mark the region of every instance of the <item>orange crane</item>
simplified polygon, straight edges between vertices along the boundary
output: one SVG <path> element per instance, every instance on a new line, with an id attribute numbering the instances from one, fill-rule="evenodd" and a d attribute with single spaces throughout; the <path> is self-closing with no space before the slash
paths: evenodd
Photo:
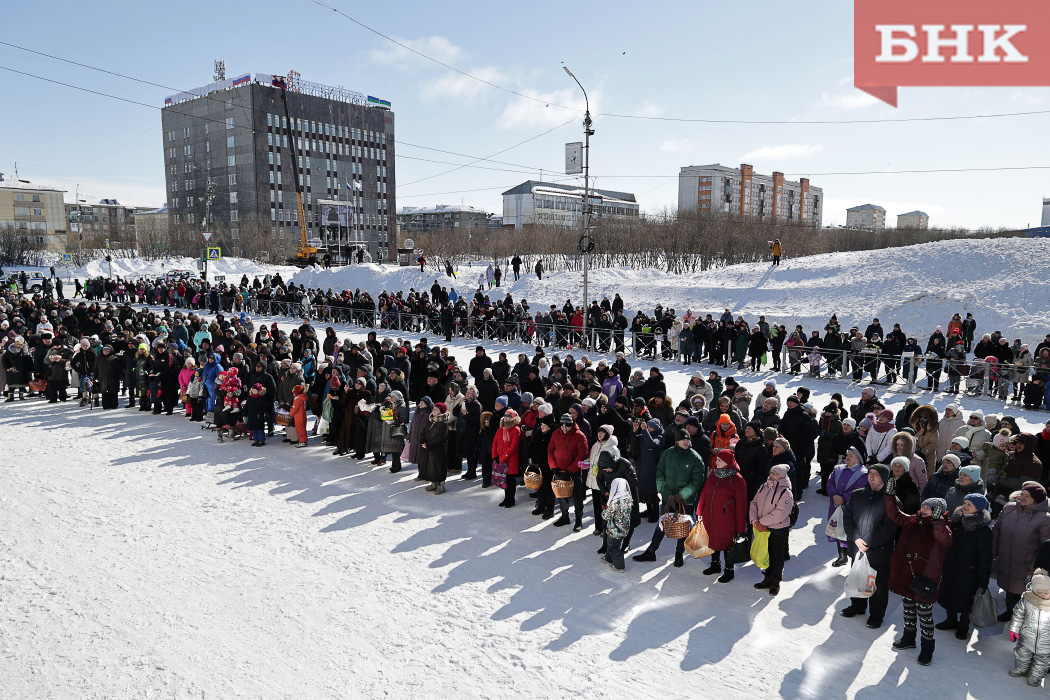
<path id="1" fill-rule="evenodd" d="M 290 262 L 304 267 L 315 262 L 318 249 L 309 245 L 304 210 L 302 188 L 300 177 L 295 137 L 289 133 L 289 146 L 291 151 L 293 172 L 300 230 L 301 234 L 301 240 L 295 256 Z M 272 85 L 280 88 L 285 117 L 290 126 L 293 123 L 288 111 L 286 96 L 288 84 L 284 76 L 275 76 L 272 81 Z"/>

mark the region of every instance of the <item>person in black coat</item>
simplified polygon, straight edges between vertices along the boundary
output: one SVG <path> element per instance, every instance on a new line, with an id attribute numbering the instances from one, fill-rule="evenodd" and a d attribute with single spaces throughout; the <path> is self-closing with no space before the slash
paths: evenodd
<path id="1" fill-rule="evenodd" d="M 608 501 L 609 494 L 613 480 L 620 478 L 625 479 L 629 486 L 632 498 L 631 521 L 631 527 L 621 543 L 621 551 L 625 553 L 630 550 L 630 541 L 635 529 L 641 522 L 638 493 L 638 482 L 636 473 L 629 460 L 619 455 L 618 449 L 614 447 L 601 453 L 598 460 L 598 471 L 596 479 L 602 496 L 603 507 Z M 597 554 L 604 554 L 607 550 L 608 539 L 607 535 L 603 534 L 603 544 Z"/>
<path id="2" fill-rule="evenodd" d="M 118 407 L 120 382 L 123 375 L 123 358 L 114 352 L 112 346 L 106 344 L 95 360 L 94 377 L 101 395 L 102 409 L 114 409 Z"/>
<path id="3" fill-rule="evenodd" d="M 814 443 L 819 431 L 815 420 L 802 405 L 801 400 L 796 396 L 792 395 L 787 398 L 788 407 L 780 422 L 779 431 L 782 436 L 787 439 L 791 446 L 791 451 L 796 455 L 797 469 L 795 494 L 796 500 L 800 500 L 802 492 L 808 486 L 810 475 L 810 464 L 815 451 Z"/>
<path id="4" fill-rule="evenodd" d="M 734 450 L 739 470 L 746 483 L 749 503 L 755 496 L 757 492 L 768 476 L 771 465 L 769 452 L 766 448 L 762 435 L 762 431 L 756 422 L 752 421 L 745 428 L 743 436 L 737 443 Z"/>
<path id="5" fill-rule="evenodd" d="M 853 491 L 850 499 L 843 509 L 843 523 L 847 536 L 847 545 L 850 558 L 854 561 L 859 551 L 863 551 L 870 565 L 876 572 L 876 586 L 874 594 L 869 598 L 851 598 L 851 604 L 840 612 L 842 616 L 850 618 L 863 614 L 867 608 L 869 615 L 866 626 L 875 629 L 882 625 L 888 601 L 891 558 L 900 528 L 886 515 L 884 501 L 885 485 L 891 475 L 887 465 L 875 464 L 868 468 L 868 483 L 864 488 Z"/>
<path id="6" fill-rule="evenodd" d="M 900 503 L 899 510 L 908 515 L 915 515 L 921 506 L 921 497 L 919 488 L 910 475 L 910 462 L 908 457 L 899 456 L 894 458 L 890 463 L 891 476 L 887 484 L 886 490 L 887 494 L 896 496 Z"/>
<path id="7" fill-rule="evenodd" d="M 988 588 L 991 573 L 993 538 L 987 498 L 979 494 L 969 494 L 952 515 L 951 523 L 952 541 L 944 561 L 938 602 L 947 612 L 947 620 L 934 626 L 942 630 L 955 630 L 957 639 L 964 640 L 969 639 L 969 613 L 972 607 L 974 597 L 979 590 Z"/>
<path id="8" fill-rule="evenodd" d="M 250 372 L 245 385 L 249 387 L 257 383 L 261 384 L 265 389 L 264 399 L 261 403 L 266 409 L 265 419 L 268 436 L 273 436 L 276 413 L 274 406 L 277 394 L 277 385 L 273 375 L 266 370 L 265 358 L 261 357 L 254 364 L 254 371 Z"/>
<path id="9" fill-rule="evenodd" d="M 458 467 L 459 460 L 465 458 L 467 462 L 467 471 L 461 478 L 468 480 L 477 478 L 477 449 L 481 424 L 482 407 L 477 399 L 478 393 L 477 388 L 472 385 L 467 388 L 463 401 L 456 406 L 453 417 L 456 421 L 456 428 L 457 436 L 456 446 L 458 457 L 455 461 Z"/>

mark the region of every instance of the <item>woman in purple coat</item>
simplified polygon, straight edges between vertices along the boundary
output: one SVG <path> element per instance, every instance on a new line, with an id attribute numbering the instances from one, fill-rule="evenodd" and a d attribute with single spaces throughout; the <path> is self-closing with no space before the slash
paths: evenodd
<path id="1" fill-rule="evenodd" d="M 831 498 L 828 514 L 829 521 L 835 509 L 848 503 L 853 491 L 864 486 L 867 471 L 863 464 L 863 456 L 857 447 L 851 446 L 847 451 L 844 464 L 836 465 L 827 483 L 827 492 Z M 838 556 L 831 566 L 840 567 L 849 562 L 847 541 L 832 538 L 829 534 L 828 541 L 837 545 Z"/>

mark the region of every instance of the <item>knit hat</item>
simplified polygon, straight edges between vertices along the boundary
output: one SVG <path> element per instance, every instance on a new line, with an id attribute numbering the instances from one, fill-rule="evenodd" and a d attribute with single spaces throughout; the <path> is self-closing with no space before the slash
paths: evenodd
<path id="1" fill-rule="evenodd" d="M 952 403 L 945 406 L 945 411 L 950 409 L 957 415 L 961 414 L 961 408 L 956 404 Z"/>
<path id="2" fill-rule="evenodd" d="M 722 449 L 717 452 L 715 456 L 717 460 L 721 460 L 728 467 L 736 467 L 737 464 L 734 451 L 729 449 Z"/>
<path id="3" fill-rule="evenodd" d="M 765 440 L 775 440 L 778 438 L 779 434 L 777 429 L 773 427 L 768 427 L 762 430 L 762 435 Z"/>
<path id="4" fill-rule="evenodd" d="M 910 469 L 910 462 L 909 457 L 899 456 L 892 459 L 889 466 L 891 471 L 894 466 L 900 465 L 907 473 Z"/>
<path id="5" fill-rule="evenodd" d="M 945 500 L 941 498 L 928 498 L 921 503 L 922 507 L 929 507 L 932 512 L 932 518 L 935 520 L 939 519 L 947 509 L 947 504 Z"/>
<path id="6" fill-rule="evenodd" d="M 444 413 L 448 410 L 447 405 L 443 402 L 436 402 L 434 405 L 434 409 L 440 414 Z"/>
<path id="7" fill-rule="evenodd" d="M 502 394 L 495 399 L 495 403 L 506 407 L 509 405 L 509 401 L 507 397 Z"/>
<path id="8" fill-rule="evenodd" d="M 534 395 L 530 392 L 524 392 L 521 396 L 522 403 L 532 403 L 535 399 Z"/>
<path id="9" fill-rule="evenodd" d="M 984 418 L 984 413 L 979 410 L 974 410 L 970 412 L 969 417 L 970 418 L 976 417 L 980 419 L 983 424 Z"/>
<path id="10" fill-rule="evenodd" d="M 957 471 L 960 467 L 961 461 L 957 455 L 951 454 L 946 454 L 942 459 L 942 463 L 945 461 L 951 462 L 954 466 Z"/>
<path id="11" fill-rule="evenodd" d="M 766 381 L 764 386 L 767 388 L 772 388 L 775 390 L 777 387 L 777 383 L 775 379 L 770 379 Z"/>
<path id="12" fill-rule="evenodd" d="M 683 440 L 689 440 L 691 439 L 689 435 L 685 430 L 679 429 L 674 432 L 674 441 L 677 442 Z"/>
<path id="13" fill-rule="evenodd" d="M 862 396 L 867 395 L 874 397 L 876 394 L 876 390 L 869 386 L 867 386 L 862 389 Z"/>
<path id="14" fill-rule="evenodd" d="M 879 413 L 877 417 L 880 419 L 884 418 L 890 421 L 894 421 L 894 415 L 892 410 L 888 409 L 882 409 Z"/>
<path id="15" fill-rule="evenodd" d="M 856 420 L 851 417 L 848 417 L 842 421 L 842 425 L 849 425 L 854 431 L 857 427 Z"/>
<path id="16" fill-rule="evenodd" d="M 793 403 L 797 405 L 801 405 L 801 401 L 796 395 L 792 394 L 785 399 L 786 403 Z"/>
<path id="17" fill-rule="evenodd" d="M 1040 484 L 1033 482 L 1026 482 L 1022 489 L 1030 494 L 1035 503 L 1041 503 L 1047 500 L 1047 494 L 1044 488 Z"/>
<path id="18" fill-rule="evenodd" d="M 790 451 L 791 447 L 790 443 L 786 438 L 782 437 L 778 437 L 773 441 L 774 445 L 778 445 L 785 451 Z"/>
<path id="19" fill-rule="evenodd" d="M 634 406 L 640 406 L 644 407 L 645 405 L 645 401 L 643 398 L 639 397 L 635 397 L 632 402 Z"/>
<path id="20" fill-rule="evenodd" d="M 518 413 L 513 409 L 509 409 L 504 413 L 504 418 L 516 418 L 518 417 Z"/>
<path id="21" fill-rule="evenodd" d="M 1033 592 L 1050 590 L 1050 576 L 1047 575 L 1047 570 L 1041 569 L 1036 569 L 1031 579 L 1031 588 Z"/>
<path id="22" fill-rule="evenodd" d="M 571 426 L 574 422 L 571 416 L 567 412 L 560 417 L 559 422 L 563 426 L 567 425 Z"/>
<path id="23" fill-rule="evenodd" d="M 961 436 L 954 436 L 951 441 L 953 443 L 959 445 L 963 449 L 969 449 L 970 442 L 968 438 Z"/>
<path id="24" fill-rule="evenodd" d="M 888 481 L 891 476 L 890 468 L 884 464 L 878 463 L 868 467 L 868 471 L 874 471 L 878 473 L 884 483 L 888 482 Z"/>
<path id="25" fill-rule="evenodd" d="M 582 401 L 583 406 L 588 407 L 586 408 L 591 408 L 596 404 L 595 400 L 588 397 Z"/>
<path id="26" fill-rule="evenodd" d="M 548 403 L 543 403 L 538 408 L 538 413 L 542 416 L 548 416 L 552 414 L 553 410 L 553 405 Z"/>
<path id="27" fill-rule="evenodd" d="M 960 469 L 960 474 L 965 474 L 970 477 L 974 484 L 978 483 L 981 477 L 980 474 L 980 466 L 967 466 Z"/>
<path id="28" fill-rule="evenodd" d="M 988 509 L 989 505 L 988 499 L 983 494 L 973 493 L 964 497 L 963 501 L 969 500 L 974 506 L 978 512 L 983 512 Z"/>
<path id="29" fill-rule="evenodd" d="M 992 439 L 993 444 L 996 448 L 1000 450 L 1005 451 L 1010 436 L 998 433 Z"/>
<path id="30" fill-rule="evenodd" d="M 662 428 L 661 422 L 657 419 L 651 419 L 645 424 L 649 428 Z"/>
<path id="31" fill-rule="evenodd" d="M 851 453 L 857 458 L 859 463 L 863 465 L 864 457 L 860 450 L 855 446 L 850 446 L 847 450 L 847 455 Z"/>
<path id="32" fill-rule="evenodd" d="M 690 426 L 698 428 L 701 428 L 701 424 L 699 420 L 696 416 L 690 416 L 684 423 L 685 426 Z"/>
<path id="33" fill-rule="evenodd" d="M 304 390 L 302 385 L 298 384 L 296 384 L 295 386 L 294 384 L 292 391 L 293 395 L 297 396 L 303 393 Z"/>

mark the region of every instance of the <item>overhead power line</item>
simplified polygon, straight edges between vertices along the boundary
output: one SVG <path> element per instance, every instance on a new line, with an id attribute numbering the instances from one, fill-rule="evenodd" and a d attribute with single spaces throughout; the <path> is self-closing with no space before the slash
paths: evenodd
<path id="1" fill-rule="evenodd" d="M 835 125 L 893 123 L 950 121 L 1045 115 L 1050 114 L 1050 110 L 1034 110 L 1018 112 L 985 114 L 979 115 L 959 115 L 920 117 L 880 118 L 830 120 L 809 120 L 799 119 L 759 120 L 704 118 L 666 117 L 609 113 L 603 113 L 596 116 L 613 118 L 688 123 L 755 125 Z"/>

